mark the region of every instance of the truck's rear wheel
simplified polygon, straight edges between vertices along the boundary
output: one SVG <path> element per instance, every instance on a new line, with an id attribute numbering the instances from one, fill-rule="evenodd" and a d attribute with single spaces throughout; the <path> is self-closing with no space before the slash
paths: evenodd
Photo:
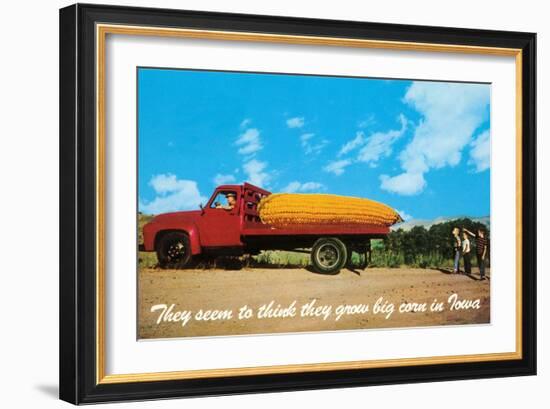
<path id="1" fill-rule="evenodd" d="M 313 245 L 311 253 L 311 261 L 316 270 L 319 272 L 327 274 L 334 274 L 344 267 L 348 258 L 348 252 L 345 244 L 339 238 L 320 238 Z"/>
<path id="2" fill-rule="evenodd" d="M 162 236 L 157 246 L 157 256 L 160 268 L 182 268 L 189 264 L 191 257 L 191 251 L 189 237 L 184 232 L 169 232 Z"/>

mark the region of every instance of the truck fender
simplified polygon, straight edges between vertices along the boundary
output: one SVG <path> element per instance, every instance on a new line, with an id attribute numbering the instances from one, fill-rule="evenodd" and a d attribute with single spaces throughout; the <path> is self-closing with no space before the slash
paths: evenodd
<path id="1" fill-rule="evenodd" d="M 187 229 L 186 230 L 187 233 L 189 237 L 191 247 L 191 251 L 192 255 L 197 255 L 201 253 L 201 248 L 200 239 L 199 235 L 198 230 L 194 224 L 193 226 Z"/>

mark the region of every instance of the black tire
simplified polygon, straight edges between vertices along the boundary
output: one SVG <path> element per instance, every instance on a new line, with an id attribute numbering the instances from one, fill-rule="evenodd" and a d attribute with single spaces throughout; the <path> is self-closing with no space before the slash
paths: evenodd
<path id="1" fill-rule="evenodd" d="M 316 271 L 326 274 L 336 274 L 346 265 L 348 258 L 348 252 L 345 244 L 339 238 L 320 238 L 313 245 L 311 253 L 311 261 Z"/>
<path id="2" fill-rule="evenodd" d="M 157 256 L 160 268 L 182 268 L 189 265 L 191 260 L 191 251 L 189 238 L 187 234 L 183 232 L 168 232 L 161 237 L 157 245 Z"/>

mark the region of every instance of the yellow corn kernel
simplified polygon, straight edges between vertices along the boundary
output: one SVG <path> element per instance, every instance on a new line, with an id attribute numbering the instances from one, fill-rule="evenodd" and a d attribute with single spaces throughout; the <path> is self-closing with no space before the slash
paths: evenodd
<path id="1" fill-rule="evenodd" d="M 262 199 L 258 205 L 258 209 L 262 222 L 280 228 L 297 227 L 307 225 L 333 225 L 346 224 L 382 226 L 389 226 L 402 221 L 398 213 L 387 205 L 368 199 L 325 194 L 308 194 L 281 193 L 270 195 Z"/>

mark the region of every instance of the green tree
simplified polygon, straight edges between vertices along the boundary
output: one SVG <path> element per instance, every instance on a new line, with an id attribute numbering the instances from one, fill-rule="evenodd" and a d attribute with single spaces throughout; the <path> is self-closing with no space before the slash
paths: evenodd
<path id="1" fill-rule="evenodd" d="M 391 232 L 373 251 L 375 264 L 383 266 L 396 267 L 402 264 L 424 267 L 450 267 L 454 256 L 452 231 L 455 226 L 461 229 L 465 228 L 476 234 L 479 228 L 484 229 L 489 239 L 489 228 L 482 223 L 473 221 L 468 218 L 460 218 L 432 225 L 429 229 L 417 225 L 407 232 L 400 228 Z M 475 247 L 475 240 L 473 240 L 471 245 Z"/>

